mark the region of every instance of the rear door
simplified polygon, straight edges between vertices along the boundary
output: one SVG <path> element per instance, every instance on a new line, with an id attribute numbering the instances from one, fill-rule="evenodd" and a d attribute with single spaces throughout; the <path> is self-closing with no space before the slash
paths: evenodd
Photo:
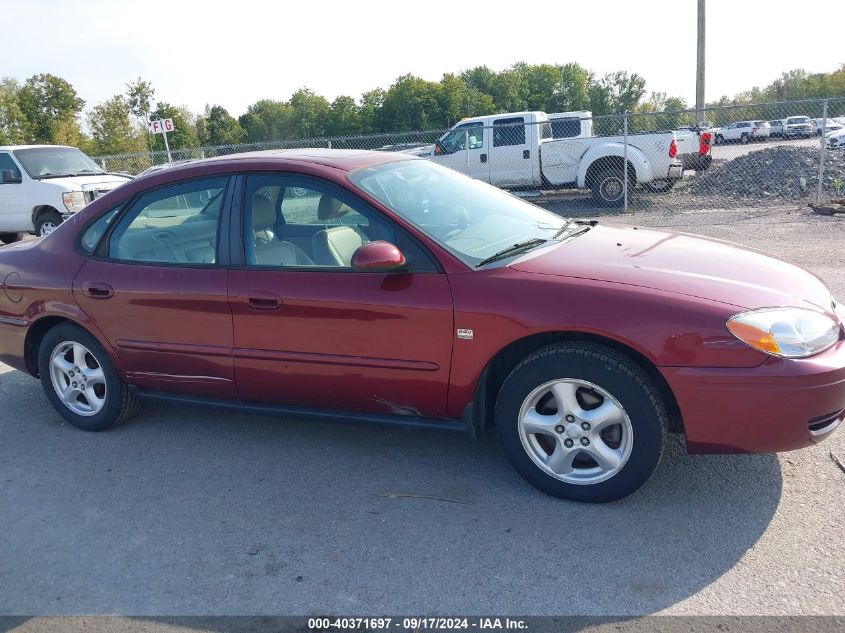
<path id="1" fill-rule="evenodd" d="M 491 129 L 485 127 L 482 121 L 471 121 L 459 125 L 442 138 L 437 144 L 432 160 L 474 178 L 489 182 L 490 172 L 489 153 L 488 149 Z"/>
<path id="2" fill-rule="evenodd" d="M 232 355 L 232 324 L 227 295 L 227 270 L 222 263 L 219 237 L 228 189 L 229 177 L 205 177 L 159 188 L 137 197 L 113 224 L 74 280 L 74 295 L 78 303 L 93 320 L 117 354 L 126 371 L 129 382 L 149 389 L 228 399 L 236 396 Z"/>
<path id="3" fill-rule="evenodd" d="M 493 120 L 491 145 L 489 158 L 490 168 L 490 181 L 493 185 L 506 187 L 511 186 L 533 186 L 539 179 L 539 174 L 534 174 L 534 165 L 539 166 L 539 157 L 531 154 L 536 151 L 537 143 L 531 143 L 537 132 L 532 126 L 526 125 L 524 116 L 508 117 Z M 535 149 L 530 148 L 533 144 Z"/>

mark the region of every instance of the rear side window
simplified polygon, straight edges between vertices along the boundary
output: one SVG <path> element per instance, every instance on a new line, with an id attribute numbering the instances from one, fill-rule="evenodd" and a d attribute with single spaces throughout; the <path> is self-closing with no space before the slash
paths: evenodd
<path id="1" fill-rule="evenodd" d="M 502 119 L 494 120 L 493 125 L 493 147 L 506 146 L 523 145 L 526 141 L 525 126 L 523 117 L 513 117 Z"/>
<path id="2" fill-rule="evenodd" d="M 123 261 L 191 265 L 214 264 L 216 260 L 218 233 L 218 224 L 222 199 L 228 178 L 219 177 L 192 181 L 166 187 L 147 193 L 137 200 L 120 220 L 109 238 L 109 257 Z"/>
<path id="3" fill-rule="evenodd" d="M 554 138 L 569 138 L 579 136 L 581 132 L 581 123 L 579 118 L 562 118 L 560 119 L 552 119 L 551 124 Z"/>
<path id="4" fill-rule="evenodd" d="M 109 211 L 100 217 L 89 226 L 83 234 L 81 240 L 81 244 L 82 248 L 85 252 L 90 254 L 94 252 L 96 248 L 111 222 L 121 208 L 122 205 Z"/>

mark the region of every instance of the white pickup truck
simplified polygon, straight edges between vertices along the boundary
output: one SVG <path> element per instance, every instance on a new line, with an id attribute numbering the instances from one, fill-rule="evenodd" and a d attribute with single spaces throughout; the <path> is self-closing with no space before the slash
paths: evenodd
<path id="1" fill-rule="evenodd" d="M 624 140 L 622 135 L 597 137 L 583 135 L 554 139 L 548 114 L 541 112 L 519 112 L 470 118 L 462 121 L 441 137 L 432 149 L 413 152 L 453 169 L 503 188 L 524 189 L 589 188 L 596 202 L 605 206 L 620 206 L 624 197 Z M 674 182 L 682 177 L 683 165 L 677 157 L 677 143 L 673 132 L 629 134 L 627 151 L 629 188 L 658 181 Z"/>
<path id="2" fill-rule="evenodd" d="M 92 159 L 76 148 L 64 146 L 42 145 L 24 146 L 0 146 L 0 242 L 8 244 L 22 239 L 24 233 L 34 233 L 39 236 L 47 235 L 72 214 L 80 210 L 96 198 L 130 180 L 127 176 L 105 173 Z"/>

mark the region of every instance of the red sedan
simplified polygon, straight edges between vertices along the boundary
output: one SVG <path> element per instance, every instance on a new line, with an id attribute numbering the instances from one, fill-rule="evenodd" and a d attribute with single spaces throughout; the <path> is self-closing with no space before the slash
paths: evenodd
<path id="1" fill-rule="evenodd" d="M 797 266 L 727 243 L 684 235 L 564 219 L 489 186 L 422 159 L 391 153 L 306 150 L 248 154 L 194 163 L 142 177 L 95 201 L 48 237 L 0 248 L 0 361 L 39 377 L 52 406 L 73 425 L 92 431 L 104 430 L 130 418 L 147 397 L 315 419 L 479 433 L 494 427 L 509 461 L 526 480 L 546 493 L 580 501 L 610 501 L 632 493 L 646 481 L 660 460 L 668 432 L 684 432 L 689 452 L 771 452 L 805 447 L 829 435 L 845 418 L 845 313 L 819 278 Z"/>

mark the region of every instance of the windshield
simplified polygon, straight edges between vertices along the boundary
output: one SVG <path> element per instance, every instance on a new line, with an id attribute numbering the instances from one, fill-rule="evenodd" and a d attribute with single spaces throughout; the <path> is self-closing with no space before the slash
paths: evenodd
<path id="1" fill-rule="evenodd" d="M 808 117 L 793 117 L 788 119 L 787 123 L 790 124 L 797 124 L 806 123 L 810 122 Z"/>
<path id="2" fill-rule="evenodd" d="M 468 265 L 473 266 L 513 245 L 532 240 L 538 245 L 547 240 L 561 238 L 557 233 L 567 223 L 564 219 L 492 186 L 426 160 L 407 160 L 358 169 L 348 175 L 352 183 L 416 226 L 423 232 L 445 247 Z"/>
<path id="3" fill-rule="evenodd" d="M 70 176 L 94 174 L 104 174 L 103 170 L 90 158 L 77 148 L 65 147 L 38 147 L 26 149 L 15 150 L 14 154 L 28 174 L 34 179 L 62 176 Z"/>

